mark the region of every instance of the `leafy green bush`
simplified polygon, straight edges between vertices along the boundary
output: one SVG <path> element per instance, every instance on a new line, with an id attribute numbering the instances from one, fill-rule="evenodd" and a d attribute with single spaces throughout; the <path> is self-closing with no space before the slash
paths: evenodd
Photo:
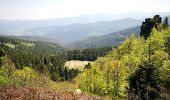
<path id="1" fill-rule="evenodd" d="M 44 75 L 39 73 L 34 70 L 33 70 L 29 67 L 25 67 L 21 70 L 18 70 L 18 69 L 14 71 L 14 72 L 11 78 L 13 83 L 13 85 L 17 86 L 18 87 L 43 87 L 51 83 L 53 81 L 49 80 L 51 79 L 49 78 Z"/>

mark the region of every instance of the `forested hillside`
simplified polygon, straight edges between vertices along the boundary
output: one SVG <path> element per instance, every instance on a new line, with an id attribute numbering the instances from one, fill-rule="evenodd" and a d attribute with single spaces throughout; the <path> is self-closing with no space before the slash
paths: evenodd
<path id="1" fill-rule="evenodd" d="M 116 47 L 122 43 L 126 38 L 133 34 L 133 35 L 138 36 L 140 36 L 140 32 L 141 28 L 140 26 L 135 26 L 137 27 L 133 27 L 121 30 L 122 31 L 116 31 L 105 35 L 97 36 L 90 36 L 84 39 L 76 41 L 76 42 L 69 43 L 67 46 L 67 47 L 74 48 L 88 48 L 103 47 Z M 167 17 L 162 17 L 164 18 L 160 18 L 163 20 Z M 146 32 L 149 34 L 150 31 Z M 170 21 L 168 20 L 167 22 L 169 23 Z M 169 15 L 167 18 L 169 18 L 170 19 Z M 153 24 L 154 26 L 154 23 Z M 153 26 L 152 27 L 153 29 Z"/>
<path id="2" fill-rule="evenodd" d="M 56 27 L 54 26 L 45 27 L 27 30 L 24 33 L 28 35 L 31 34 L 43 34 L 42 36 L 51 38 L 55 39 L 54 38 L 63 42 L 68 43 L 73 42 L 77 40 L 80 40 L 87 37 L 88 36 L 92 36 L 108 34 L 108 33 L 113 32 L 119 31 L 124 29 L 134 27 L 142 24 L 140 20 L 138 20 L 127 18 L 124 19 L 122 19 L 110 21 L 102 21 L 91 23 L 87 23 L 85 24 L 81 23 L 77 23 L 69 25 L 61 26 Z"/>
<path id="3" fill-rule="evenodd" d="M 91 36 L 85 39 L 71 43 L 67 45 L 67 47 L 74 48 L 91 48 L 106 47 L 116 47 L 122 43 L 127 37 L 133 34 L 133 35 L 138 36 L 139 36 L 140 32 L 140 28 L 138 25 L 137 27 L 125 29 L 120 31 L 111 33 L 106 35 L 98 36 Z"/>
<path id="4" fill-rule="evenodd" d="M 153 19 L 149 17 L 150 24 L 154 23 L 153 27 L 150 27 L 151 33 L 144 33 L 149 34 L 144 40 L 142 32 L 141 37 L 131 36 L 126 39 L 117 49 L 113 49 L 107 56 L 98 58 L 91 66 L 90 69 L 86 70 L 76 78 L 79 88 L 84 91 L 88 92 L 102 96 L 110 96 L 114 99 L 121 99 L 121 98 L 133 100 L 169 100 L 170 93 L 165 91 L 169 89 L 170 79 L 169 75 L 170 65 L 170 41 L 169 43 L 170 37 L 170 29 L 167 24 L 166 19 L 163 24 L 160 18 L 157 14 Z M 146 29 L 141 28 L 143 33 Z M 145 26 L 148 27 L 150 26 Z"/>
<path id="5" fill-rule="evenodd" d="M 0 36 L 0 98 L 4 99 L 7 97 L 11 99 L 27 98 L 28 99 L 38 99 L 42 98 L 47 99 L 54 99 L 58 98 L 62 100 L 74 100 L 82 97 L 85 100 L 97 100 L 95 99 L 104 100 L 165 100 L 169 100 L 170 96 L 169 87 L 170 81 L 170 28 L 168 24 L 168 18 L 163 19 L 158 15 L 156 15 L 152 18 L 146 18 L 141 27 L 137 27 L 109 34 L 98 39 L 98 37 L 91 40 L 101 44 L 101 45 L 94 47 L 95 44 L 92 45 L 93 48 L 86 48 L 90 46 L 80 47 L 85 49 L 75 49 L 73 50 L 64 48 L 58 44 L 35 40 L 36 41 L 29 40 L 15 39 L 11 37 L 4 36 Z M 75 69 L 76 68 L 71 69 L 64 66 L 67 61 L 73 61 L 71 60 L 87 61 L 92 62 L 85 66 L 83 70 Z M 137 34 L 135 34 L 128 36 L 134 29 Z M 117 46 L 113 48 L 114 44 L 110 47 L 114 42 Z M 105 48 L 101 46 L 105 44 Z M 103 48 L 95 48 L 100 46 Z M 13 93 L 9 92 L 13 90 Z"/>
<path id="6" fill-rule="evenodd" d="M 97 59 L 97 57 L 106 55 L 107 53 L 108 52 L 112 50 L 112 48 L 98 48 L 86 49 L 68 50 L 65 48 L 64 48 L 57 44 L 53 43 L 38 41 L 28 41 L 24 40 L 14 39 L 10 37 L 0 37 L 0 47 L 1 47 L 4 54 L 8 56 L 6 57 L 11 60 L 14 65 L 16 69 L 22 69 L 25 67 L 31 67 L 32 69 L 44 74 L 49 75 L 53 81 L 62 80 L 67 80 L 71 79 L 80 72 L 76 69 L 73 69 L 69 70 L 65 67 L 64 66 L 65 62 L 71 60 L 91 61 L 93 61 Z"/>

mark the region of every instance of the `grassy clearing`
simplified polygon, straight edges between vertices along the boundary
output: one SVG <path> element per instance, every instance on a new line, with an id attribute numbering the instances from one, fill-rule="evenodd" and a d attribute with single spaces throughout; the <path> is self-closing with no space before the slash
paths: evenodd
<path id="1" fill-rule="evenodd" d="M 84 61 L 74 60 L 70 60 L 72 61 L 68 61 L 65 63 L 65 67 L 66 67 L 70 69 L 78 69 L 82 71 L 86 65 L 87 65 L 92 62 L 88 61 Z"/>
<path id="2" fill-rule="evenodd" d="M 14 49 L 15 47 L 16 46 L 10 43 L 4 43 L 5 46 L 9 47 Z"/>
<path id="3" fill-rule="evenodd" d="M 29 47 L 34 47 L 36 45 L 34 43 L 30 43 L 22 42 L 22 45 Z"/>

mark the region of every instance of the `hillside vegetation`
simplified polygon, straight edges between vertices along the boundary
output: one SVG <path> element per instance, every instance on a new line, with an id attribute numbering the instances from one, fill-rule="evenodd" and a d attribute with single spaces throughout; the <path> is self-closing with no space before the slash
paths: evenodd
<path id="1" fill-rule="evenodd" d="M 67 61 L 72 60 L 91 61 L 93 61 L 97 59 L 97 57 L 106 55 L 107 53 L 108 52 L 112 50 L 113 49 L 109 47 L 105 48 L 96 48 L 86 49 L 68 50 L 66 49 L 57 44 L 53 43 L 38 41 L 30 41 L 15 39 L 10 38 L 12 37 L 0 37 L 0 41 L 1 43 L 0 47 L 1 47 L 3 52 L 7 57 L 7 59 L 10 59 L 16 69 L 20 69 L 21 70 L 25 67 L 31 67 L 32 69 L 37 71 L 48 76 L 54 81 L 65 80 L 69 80 L 76 76 L 80 71 L 76 69 L 69 69 L 65 67 L 64 66 Z"/>
<path id="2" fill-rule="evenodd" d="M 92 65 L 91 63 L 90 69 L 85 70 L 81 75 L 80 73 L 76 79 L 79 88 L 87 92 L 88 92 L 102 96 L 112 96 L 113 99 L 124 98 L 132 100 L 164 100 L 169 98 L 169 94 L 166 94 L 166 90 L 169 86 L 170 79 L 169 75 L 170 65 L 170 46 L 169 42 L 170 38 L 170 28 L 164 27 L 164 23 L 159 23 L 158 26 L 153 27 L 150 34 L 147 38 L 133 36 L 129 37 L 116 49 L 115 49 L 106 56 L 98 58 Z M 159 16 L 155 16 L 154 19 L 149 19 L 156 22 L 158 17 L 159 20 Z"/>
<path id="3" fill-rule="evenodd" d="M 133 35 L 138 36 L 139 36 L 140 32 L 140 27 L 138 26 L 136 27 L 130 28 L 115 32 L 104 35 L 98 36 L 89 36 L 88 38 L 84 39 L 68 44 L 67 47 L 74 48 L 92 48 L 107 47 L 116 47 L 122 43 L 126 38 L 133 34 Z"/>
<path id="4" fill-rule="evenodd" d="M 87 100 L 89 99 L 94 100 L 99 99 L 112 100 L 168 100 L 170 97 L 169 89 L 170 79 L 170 28 L 168 24 L 168 19 L 163 21 L 159 15 L 157 15 L 152 18 L 146 19 L 142 24 L 141 32 L 140 33 L 140 37 L 133 35 L 125 39 L 120 45 L 115 48 L 105 47 L 107 48 L 90 48 L 86 49 L 66 50 L 62 48 L 58 45 L 53 43 L 37 41 L 29 41 L 7 38 L 9 37 L 1 37 L 0 60 L 0 98 L 5 99 L 21 98 L 36 99 L 40 99 L 41 97 L 45 99 L 68 99 L 67 96 L 71 100 L 77 99 L 78 100 Z M 64 67 L 65 63 L 72 60 L 87 61 L 92 61 L 93 63 L 88 64 L 83 70 L 75 69 Z M 12 90 L 13 94 L 10 94 Z"/>

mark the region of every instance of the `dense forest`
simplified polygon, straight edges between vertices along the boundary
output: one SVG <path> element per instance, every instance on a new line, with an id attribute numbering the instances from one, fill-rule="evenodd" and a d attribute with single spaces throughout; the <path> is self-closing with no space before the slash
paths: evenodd
<path id="1" fill-rule="evenodd" d="M 68 50 L 56 44 L 46 42 L 36 41 L 29 41 L 16 39 L 12 39 L 7 37 L 0 37 L 0 42 L 1 46 L 0 51 L 0 86 L 30 87 L 48 87 L 49 89 L 59 87 L 65 87 L 64 83 L 68 81 L 69 87 L 75 89 L 79 89 L 84 92 L 104 97 L 108 97 L 109 99 L 124 100 L 168 100 L 168 95 L 167 91 L 170 87 L 170 28 L 168 24 L 168 17 L 163 21 L 159 15 L 155 15 L 153 18 L 149 18 L 145 20 L 142 24 L 141 28 L 140 37 L 133 35 L 127 38 L 116 48 L 107 47 L 103 48 L 93 48 L 72 50 Z M 71 60 L 92 61 L 89 67 L 85 68 L 82 72 L 77 69 L 69 69 L 64 67 L 64 63 Z M 62 85 L 57 85 L 61 82 Z M 73 84 L 72 86 L 69 84 Z M 70 92 L 69 90 L 66 92 Z"/>
<path id="2" fill-rule="evenodd" d="M 13 39 L 6 37 L 0 37 L 1 43 L 1 47 L 3 51 L 4 51 L 14 64 L 16 69 L 22 69 L 27 66 L 31 67 L 32 69 L 44 74 L 49 75 L 53 81 L 62 80 L 69 80 L 75 77 L 80 71 L 77 69 L 72 69 L 70 70 L 65 67 L 64 66 L 65 62 L 71 60 L 80 60 L 93 61 L 97 59 L 97 57 L 103 56 L 107 54 L 107 52 L 111 51 L 113 49 L 109 47 L 107 48 L 98 48 L 84 49 L 78 50 L 80 49 L 74 50 L 67 50 L 64 48 L 63 48 L 57 44 L 45 42 L 38 41 L 29 41 L 23 40 Z"/>
<path id="3" fill-rule="evenodd" d="M 165 91 L 169 88 L 170 76 L 169 72 L 170 68 L 170 41 L 169 43 L 170 37 L 170 30 L 167 23 L 166 24 L 167 19 L 166 18 L 163 24 L 159 15 L 156 15 L 153 19 L 149 18 L 149 22 L 143 22 L 141 29 L 141 37 L 132 36 L 126 39 L 117 49 L 113 49 L 107 56 L 98 58 L 91 66 L 91 70 L 86 70 L 75 79 L 79 82 L 79 86 L 83 91 L 87 91 L 98 95 L 105 96 L 111 96 L 116 99 L 123 97 L 132 100 L 161 100 L 168 99 Z M 151 31 L 148 33 L 146 32 Z M 146 26 L 151 25 L 152 26 Z"/>

